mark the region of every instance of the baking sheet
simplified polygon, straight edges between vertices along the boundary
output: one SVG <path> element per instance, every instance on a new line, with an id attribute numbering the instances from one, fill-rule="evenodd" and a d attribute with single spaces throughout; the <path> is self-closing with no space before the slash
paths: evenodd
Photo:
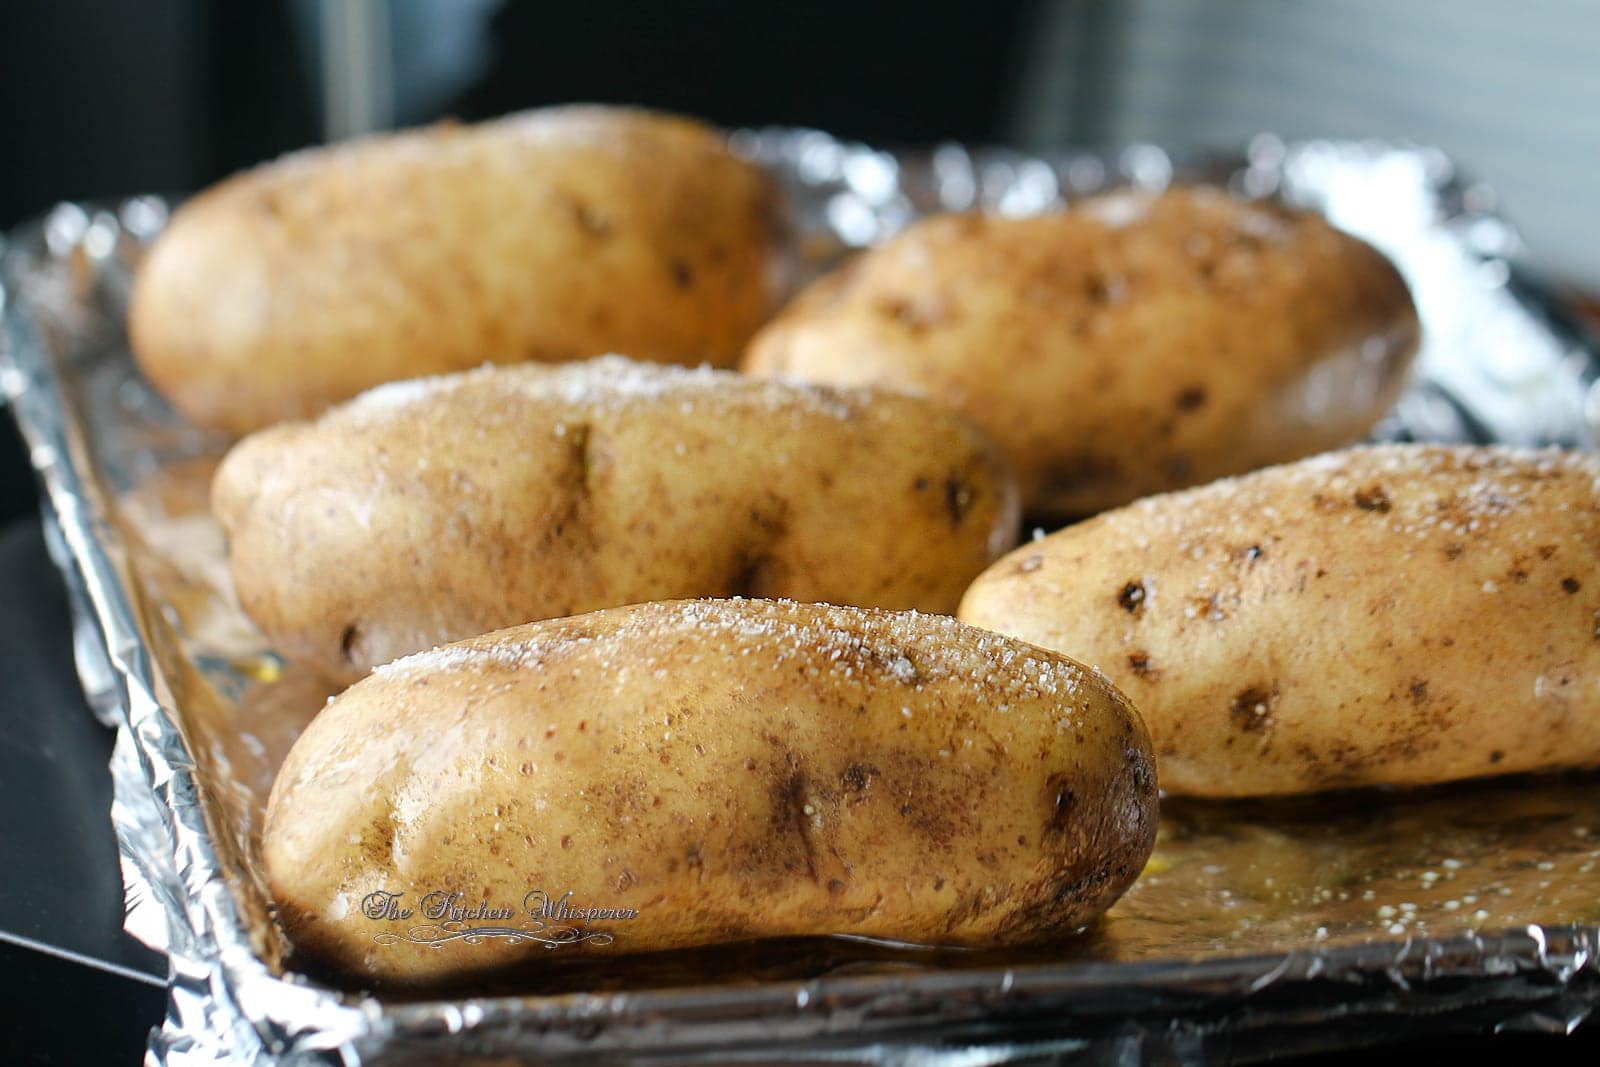
<path id="1" fill-rule="evenodd" d="M 1600 921 L 1600 778 L 1504 781 L 1413 794 L 1376 792 L 1282 804 L 1166 804 L 1156 855 L 1139 883 L 1090 934 L 1060 947 L 1000 956 L 830 940 L 742 947 L 585 968 L 543 967 L 476 999 L 375 999 L 290 973 L 253 864 L 260 813 L 277 761 L 329 689 L 273 655 L 231 599 L 218 530 L 204 509 L 209 472 L 226 443 L 185 426 L 133 369 L 122 324 L 131 267 L 167 217 L 164 202 L 143 196 L 110 206 L 65 205 L 12 235 L 0 261 L 6 303 L 0 373 L 47 493 L 52 541 L 73 593 L 80 670 L 97 712 L 118 730 L 115 820 L 129 889 L 129 929 L 173 960 L 173 1002 L 151 1059 L 176 1064 L 276 1058 L 371 1062 L 484 1062 L 507 1055 L 597 1059 L 977 1063 L 1042 1057 L 1112 1059 L 1134 1053 L 1194 1060 L 1381 1039 L 1387 1022 L 1569 1028 L 1600 998 L 1594 961 Z M 1153 145 L 1043 159 L 956 147 L 892 154 L 801 130 L 737 133 L 735 146 L 780 174 L 798 205 L 809 254 L 817 268 L 937 207 L 1028 213 L 1119 183 L 1153 187 L 1196 176 L 1227 183 L 1240 196 L 1276 195 L 1313 206 L 1388 252 L 1412 284 L 1427 335 L 1413 384 L 1377 434 L 1390 439 L 1474 440 L 1589 447 L 1583 401 L 1597 369 L 1596 350 L 1518 270 L 1516 234 L 1496 214 L 1492 193 L 1459 177 L 1440 153 L 1407 146 L 1258 139 L 1238 158 L 1174 160 Z"/>

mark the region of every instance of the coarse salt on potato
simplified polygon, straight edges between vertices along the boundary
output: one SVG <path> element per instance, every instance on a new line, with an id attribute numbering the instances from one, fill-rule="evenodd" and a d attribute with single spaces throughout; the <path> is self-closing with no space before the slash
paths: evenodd
<path id="1" fill-rule="evenodd" d="M 297 741 L 273 788 L 264 831 L 265 872 L 281 919 L 301 959 L 358 981 L 417 986 L 562 958 L 635 953 L 765 938 L 848 934 L 935 945 L 991 947 L 1060 940 L 1099 916 L 1138 875 L 1154 844 L 1157 796 L 1148 738 L 1136 711 L 1103 676 L 1059 655 L 935 616 L 766 601 L 650 603 L 518 627 L 399 660 L 332 700 Z M 469 912 L 459 921 L 504 933 L 436 944 L 451 901 Z"/>
<path id="2" fill-rule="evenodd" d="M 281 652 L 347 681 L 396 656 L 512 624 L 645 600 L 734 595 L 771 596 L 885 608 L 952 612 L 969 581 L 1014 543 L 1019 519 L 1013 477 L 992 441 L 960 416 L 926 401 L 889 392 L 753 380 L 725 371 L 656 366 L 615 357 L 569 365 L 500 367 L 380 387 L 308 424 L 285 424 L 246 438 L 226 457 L 213 483 L 213 509 L 228 535 L 231 572 L 239 601 Z"/>

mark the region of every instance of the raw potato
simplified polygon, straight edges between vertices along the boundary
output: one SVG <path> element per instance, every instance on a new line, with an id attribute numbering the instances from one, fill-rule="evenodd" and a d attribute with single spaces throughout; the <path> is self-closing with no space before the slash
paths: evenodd
<path id="1" fill-rule="evenodd" d="M 1104 677 L 1064 657 L 936 617 L 767 601 L 700 601 L 640 605 L 514 628 L 391 663 L 331 702 L 295 745 L 272 791 L 264 837 L 265 870 L 280 916 L 300 955 L 358 980 L 412 986 L 521 963 L 786 936 L 852 934 L 923 943 L 991 947 L 1061 939 L 1099 916 L 1138 875 L 1153 846 L 1158 800 L 1148 737 L 1136 711 Z M 500 938 L 430 947 L 402 939 L 430 937 L 419 901 L 434 891 L 513 913 L 486 922 L 564 941 L 556 950 Z M 637 917 L 571 921 L 529 914 L 524 902 L 536 890 L 573 908 L 630 909 Z M 380 892 L 418 913 L 409 920 L 383 920 Z"/>
<path id="2" fill-rule="evenodd" d="M 1216 796 L 1293 793 L 1369 785 L 1418 786 L 1484 775 L 1592 766 L 1600 763 L 1600 463 L 1593 454 L 1412 445 L 1374 447 L 1334 453 L 1191 491 L 1144 500 L 1021 548 L 986 572 L 963 599 L 963 620 L 1073 655 L 1102 668 L 1140 706 L 1156 743 L 1163 787 L 1170 792 Z"/>
<path id="3" fill-rule="evenodd" d="M 1245 203 L 1203 186 L 1154 195 L 1118 192 L 1054 214 L 1018 219 L 955 214 L 928 219 L 815 284 L 755 337 L 744 369 L 842 384 L 879 384 L 923 392 L 968 414 L 1000 442 L 1019 474 L 1026 511 L 1043 516 L 1083 516 L 1148 494 L 1196 484 L 1356 441 L 1393 402 L 1418 341 L 1419 326 L 1406 286 L 1383 256 L 1314 215 L 1269 202 Z"/>
<path id="4" fill-rule="evenodd" d="M 381 387 L 311 423 L 275 427 L 239 443 L 222 464 L 213 487 L 213 509 L 229 536 L 232 577 L 241 604 L 282 652 L 349 681 L 398 656 L 508 625 L 645 600 L 724 595 L 767 596 L 951 613 L 971 580 L 1013 544 L 1019 521 L 1015 486 L 994 444 L 958 415 L 923 400 L 884 392 L 755 381 L 730 372 L 659 367 L 613 357 L 578 365 L 502 367 Z"/>
<path id="5" fill-rule="evenodd" d="M 645 360 L 727 366 L 788 292 L 795 254 L 781 197 L 769 175 L 732 155 L 719 133 L 688 120 L 621 108 L 562 107 L 469 126 L 443 125 L 298 153 L 229 179 L 179 208 L 138 274 L 129 320 L 134 351 L 145 374 L 186 416 L 201 426 L 241 434 L 281 420 L 307 417 L 381 382 L 474 367 L 484 362 L 569 361 L 621 350 Z"/>

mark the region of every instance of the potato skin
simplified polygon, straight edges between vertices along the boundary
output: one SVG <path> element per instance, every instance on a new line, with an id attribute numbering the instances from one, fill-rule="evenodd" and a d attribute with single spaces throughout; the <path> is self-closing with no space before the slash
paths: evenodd
<path id="1" fill-rule="evenodd" d="M 929 402 L 886 392 L 755 381 L 730 372 L 662 367 L 612 358 L 574 365 L 501 367 L 380 388 L 310 423 L 275 427 L 243 441 L 225 458 L 213 485 L 213 509 L 229 537 L 230 564 L 240 604 L 284 653 L 348 681 L 399 655 L 517 623 L 645 600 L 727 595 L 778 596 L 884 608 L 953 612 L 967 584 L 1015 542 L 1019 508 L 1012 478 L 994 444 L 961 417 Z"/>
<path id="2" fill-rule="evenodd" d="M 783 199 L 770 175 L 731 154 L 718 132 L 688 120 L 628 109 L 578 106 L 533 111 L 473 126 L 442 125 L 297 153 L 228 179 L 180 207 L 138 271 L 128 325 L 143 373 L 195 424 L 237 435 L 283 420 L 307 417 L 381 382 L 502 362 L 575 360 L 621 350 L 650 361 L 727 366 L 789 291 L 796 256 Z"/>
<path id="3" fill-rule="evenodd" d="M 1313 214 L 1274 203 L 1243 203 L 1216 189 L 1195 186 L 1160 194 L 1114 193 L 1056 213 L 1017 219 L 956 214 L 929 218 L 812 286 L 756 335 L 742 364 L 747 371 L 843 384 L 880 384 L 926 393 L 968 414 L 999 441 L 1018 473 L 1029 514 L 1081 517 L 1135 499 L 1325 450 L 1359 439 L 1393 402 L 1418 341 L 1419 325 L 1405 283 L 1382 255 Z"/>
<path id="4" fill-rule="evenodd" d="M 962 620 L 1068 653 L 1103 668 L 1141 707 L 1157 747 L 1163 787 L 1169 792 L 1213 796 L 1283 794 L 1372 785 L 1419 786 L 1484 775 L 1583 767 L 1600 764 L 1600 566 L 1600 458 L 1587 454 L 1488 448 L 1399 445 L 1354 449 L 1136 503 L 1018 549 L 979 578 L 962 601 Z"/>
<path id="5" fill-rule="evenodd" d="M 509 629 L 388 664 L 334 700 L 298 740 L 273 787 L 264 834 L 265 873 L 282 921 L 302 957 L 361 981 L 416 986 L 541 957 L 539 945 L 376 945 L 373 936 L 422 924 L 369 920 L 360 903 L 381 890 L 412 904 L 435 890 L 514 909 L 535 888 L 579 906 L 636 909 L 637 920 L 589 924 L 612 937 L 562 945 L 561 955 L 624 954 L 772 937 L 854 934 L 930 944 L 992 946 L 1055 940 L 1094 920 L 1134 881 L 1153 847 L 1158 799 L 1148 739 L 1137 712 L 1104 677 L 1065 658 L 938 617 L 769 601 L 697 601 L 638 605 Z"/>

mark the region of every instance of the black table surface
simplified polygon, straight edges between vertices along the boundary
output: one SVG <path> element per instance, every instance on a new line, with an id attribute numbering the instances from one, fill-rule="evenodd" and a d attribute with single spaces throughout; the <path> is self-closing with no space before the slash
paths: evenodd
<path id="1" fill-rule="evenodd" d="M 0 1061 L 30 1063 L 134 1063 L 142 1053 L 149 1029 L 160 1022 L 165 1006 L 165 960 L 123 932 L 123 896 L 116 844 L 110 824 L 111 784 L 107 768 L 113 736 L 88 710 L 72 662 L 71 630 L 61 578 L 48 556 L 37 519 L 22 518 L 0 527 L 0 1018 L 6 1022 Z"/>

